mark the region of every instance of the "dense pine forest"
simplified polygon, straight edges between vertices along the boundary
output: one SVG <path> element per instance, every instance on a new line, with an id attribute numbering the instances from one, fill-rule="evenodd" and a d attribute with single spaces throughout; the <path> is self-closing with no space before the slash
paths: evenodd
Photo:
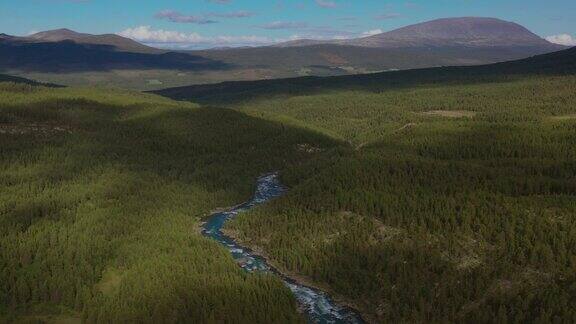
<path id="1" fill-rule="evenodd" d="M 2 83 L 0 87 L 0 322 L 39 322 L 53 320 L 96 322 L 159 322 L 248 323 L 297 322 L 302 320 L 290 291 L 275 276 L 247 274 L 237 266 L 228 252 L 199 233 L 200 219 L 217 207 L 231 206 L 250 197 L 254 188 L 254 180 L 259 174 L 308 160 L 308 155 L 297 150 L 300 143 L 312 143 L 319 146 L 334 146 L 337 142 L 316 133 L 258 119 L 230 110 L 201 108 L 191 104 L 178 103 L 155 96 L 120 91 L 84 89 L 53 89 L 22 84 Z"/>
<path id="2" fill-rule="evenodd" d="M 314 159 L 303 165 L 288 168 L 282 173 L 283 181 L 291 187 L 289 194 L 267 206 L 236 218 L 230 229 L 243 241 L 265 252 L 284 271 L 301 275 L 353 304 L 373 322 L 517 322 L 576 322 L 576 162 L 576 76 L 533 76 L 505 82 L 481 82 L 466 84 L 423 84 L 417 87 L 365 92 L 359 91 L 334 91 L 321 94 L 253 101 L 236 106 L 239 110 L 252 116 L 310 129 L 347 143 L 335 149 L 309 146 L 304 148 Z"/>
<path id="3" fill-rule="evenodd" d="M 258 96 L 246 96 L 242 101 L 226 100 L 226 106 L 200 105 L 134 92 L 75 88 L 49 88 L 34 84 L 0 82 L 0 322 L 43 322 L 58 321 L 109 322 L 288 323 L 304 321 L 291 294 L 276 276 L 249 274 L 240 269 L 226 250 L 198 233 L 201 222 L 213 209 L 238 204 L 251 196 L 257 176 L 277 169 L 289 190 L 287 195 L 237 218 L 227 230 L 248 245 L 262 252 L 283 272 L 293 274 L 357 308 L 369 322 L 386 323 L 471 322 L 576 322 L 576 279 L 576 77 L 569 74 L 533 74 L 502 78 L 482 77 L 472 82 L 438 81 L 399 85 L 373 83 L 364 91 L 360 85 L 263 97 L 268 88 L 261 84 Z"/>

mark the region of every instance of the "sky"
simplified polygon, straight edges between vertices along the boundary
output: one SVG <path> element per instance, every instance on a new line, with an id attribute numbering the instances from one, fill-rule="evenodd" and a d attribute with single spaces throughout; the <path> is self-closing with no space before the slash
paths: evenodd
<path id="1" fill-rule="evenodd" d="M 412 24 L 439 18 L 472 16 L 493 17 L 521 24 L 537 34 L 554 42 L 576 46 L 576 0 L 389 0 L 166 0 L 0 0 L 0 33 L 23 36 L 41 31 L 62 28 L 93 34 L 114 33 L 157 47 L 174 48 L 200 48 L 266 45 L 272 43 L 305 38 L 320 39 L 341 39 L 368 36 Z"/>

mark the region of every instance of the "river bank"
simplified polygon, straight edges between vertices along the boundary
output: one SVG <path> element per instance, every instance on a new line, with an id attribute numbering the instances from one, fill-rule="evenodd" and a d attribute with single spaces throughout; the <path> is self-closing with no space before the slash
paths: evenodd
<path id="1" fill-rule="evenodd" d="M 309 322 L 314 323 L 364 323 L 365 321 L 356 309 L 350 302 L 346 302 L 344 298 L 338 297 L 338 303 L 324 291 L 328 290 L 314 284 L 308 279 L 295 274 L 281 272 L 262 251 L 253 250 L 241 244 L 233 238 L 234 233 L 225 234 L 223 228 L 226 222 L 238 214 L 246 211 L 257 205 L 262 204 L 285 193 L 286 189 L 281 185 L 277 178 L 277 174 L 269 174 L 258 178 L 256 192 L 251 200 L 232 208 L 221 208 L 217 210 L 228 210 L 224 212 L 219 211 L 211 215 L 201 226 L 202 235 L 214 239 L 228 249 L 240 267 L 249 272 L 257 272 L 277 274 L 294 295 L 299 304 L 301 310 L 307 315 Z"/>
<path id="2" fill-rule="evenodd" d="M 277 272 L 283 276 L 299 284 L 313 288 L 326 293 L 330 295 L 333 301 L 340 305 L 355 311 L 361 318 L 365 322 L 369 324 L 374 324 L 378 323 L 377 320 L 367 315 L 363 308 L 341 295 L 332 290 L 329 286 L 320 284 L 314 281 L 310 278 L 288 270 L 282 267 L 282 265 L 269 256 L 263 249 L 251 243 L 241 239 L 237 232 L 231 229 L 223 228 L 222 231 L 226 236 L 237 242 L 241 245 L 249 249 L 253 254 L 265 259 L 268 264 Z"/>

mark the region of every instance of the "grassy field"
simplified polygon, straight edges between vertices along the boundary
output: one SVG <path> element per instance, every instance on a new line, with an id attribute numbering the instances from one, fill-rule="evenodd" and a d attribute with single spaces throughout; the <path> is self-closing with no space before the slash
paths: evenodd
<path id="1" fill-rule="evenodd" d="M 60 319 L 94 322 L 203 322 L 212 323 L 235 322 L 292 322 L 301 320 L 291 293 L 279 280 L 271 276 L 247 274 L 236 265 L 227 251 L 199 234 L 200 219 L 215 208 L 237 204 L 251 196 L 255 179 L 259 174 L 310 159 L 297 148 L 302 142 L 329 148 L 336 142 L 312 132 L 253 118 L 239 112 L 201 108 L 192 104 L 178 103 L 157 96 L 118 91 L 98 91 L 91 89 L 54 89 L 11 83 L 0 83 L 0 322 Z"/>
<path id="2" fill-rule="evenodd" d="M 257 99 L 236 105 L 238 110 L 252 116 L 312 130 L 346 143 L 336 150 L 307 147 L 318 158 L 302 166 L 290 167 L 281 174 L 291 189 L 286 197 L 235 220 L 230 229 L 242 240 L 263 250 L 286 271 L 299 274 L 353 303 L 373 322 L 574 322 L 576 314 L 573 306 L 576 293 L 576 149 L 576 76 L 533 76 L 504 82 L 478 82 L 471 84 L 423 84 L 416 87 L 384 88 L 380 91 L 341 90 L 273 99 Z"/>

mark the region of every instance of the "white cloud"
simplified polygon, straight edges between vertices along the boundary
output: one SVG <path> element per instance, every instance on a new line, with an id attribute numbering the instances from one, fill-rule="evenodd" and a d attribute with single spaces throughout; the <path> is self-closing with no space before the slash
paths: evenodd
<path id="1" fill-rule="evenodd" d="M 568 34 L 560 34 L 558 35 L 553 35 L 545 38 L 549 41 L 549 42 L 562 45 L 571 46 L 576 46 L 576 37 L 574 37 Z"/>
<path id="2" fill-rule="evenodd" d="M 214 17 L 230 19 L 243 18 L 248 18 L 256 15 L 252 12 L 246 11 L 240 11 L 219 13 L 215 12 L 201 15 L 190 15 L 184 14 L 180 12 L 172 10 L 162 10 L 155 14 L 156 19 L 162 19 L 177 23 L 209 24 L 215 23 L 219 22 L 208 18 L 210 17 Z"/>
<path id="3" fill-rule="evenodd" d="M 176 48 L 191 47 L 189 48 L 200 47 L 204 48 L 208 47 L 229 46 L 247 46 L 268 45 L 278 41 L 267 37 L 255 36 L 203 36 L 197 33 L 185 33 L 174 31 L 163 30 L 161 29 L 155 30 L 148 26 L 137 26 L 139 27 L 129 28 L 118 33 L 118 35 L 125 37 L 147 44 L 160 47 L 172 47 Z"/>
<path id="4" fill-rule="evenodd" d="M 337 6 L 337 5 L 334 1 L 328 0 L 315 0 L 316 4 L 323 8 L 336 8 Z"/>
<path id="5" fill-rule="evenodd" d="M 401 15 L 397 13 L 389 13 L 387 14 L 382 14 L 375 17 L 376 20 L 386 20 L 393 19 L 401 17 Z"/>
<path id="6" fill-rule="evenodd" d="M 360 33 L 345 33 L 319 27 L 301 30 L 304 33 L 295 34 L 291 36 L 283 38 L 275 38 L 263 36 L 248 35 L 232 36 L 223 35 L 217 36 L 204 36 L 198 33 L 188 33 L 159 29 L 153 29 L 149 26 L 137 26 L 139 27 L 129 28 L 118 33 L 117 34 L 154 47 L 165 48 L 191 49 L 198 48 L 230 47 L 251 46 L 263 46 L 295 40 L 306 39 L 311 39 L 327 41 L 330 40 L 344 40 L 359 37 L 364 37 L 379 34 L 383 32 L 380 28 Z"/>
<path id="7" fill-rule="evenodd" d="M 246 18 L 251 17 L 255 15 L 255 13 L 248 11 L 241 10 L 241 11 L 230 12 L 224 13 L 213 13 L 207 14 L 210 16 L 224 18 Z"/>
<path id="8" fill-rule="evenodd" d="M 362 33 L 362 37 L 374 36 L 375 35 L 382 34 L 384 31 L 381 29 L 373 29 L 375 30 L 370 30 Z"/>
<path id="9" fill-rule="evenodd" d="M 152 30 L 150 26 L 140 26 L 133 28 L 129 28 L 117 34 L 118 35 L 136 40 L 141 42 L 148 43 L 191 43 L 203 41 L 203 37 L 196 33 L 187 34 L 174 31 L 156 30 Z"/>
<path id="10" fill-rule="evenodd" d="M 276 21 L 274 22 L 273 22 L 258 26 L 260 27 L 260 28 L 272 30 L 289 29 L 300 29 L 307 28 L 309 24 L 301 22 L 285 21 Z"/>
<path id="11" fill-rule="evenodd" d="M 172 22 L 181 23 L 207 24 L 216 23 L 216 21 L 208 19 L 202 16 L 187 15 L 171 10 L 164 10 L 157 13 L 155 17 L 159 19 L 166 19 Z"/>

